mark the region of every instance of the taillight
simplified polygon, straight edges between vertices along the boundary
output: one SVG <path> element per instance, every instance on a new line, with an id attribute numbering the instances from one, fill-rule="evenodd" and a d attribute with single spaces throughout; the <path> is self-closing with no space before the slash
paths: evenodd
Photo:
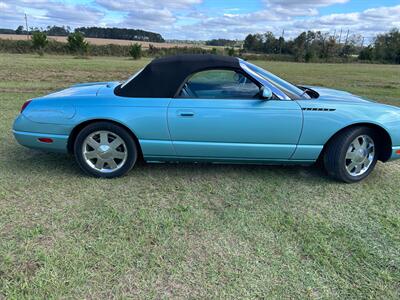
<path id="1" fill-rule="evenodd" d="M 22 113 L 31 102 L 33 100 L 29 100 L 27 101 L 23 104 L 21 108 L 20 113 Z"/>

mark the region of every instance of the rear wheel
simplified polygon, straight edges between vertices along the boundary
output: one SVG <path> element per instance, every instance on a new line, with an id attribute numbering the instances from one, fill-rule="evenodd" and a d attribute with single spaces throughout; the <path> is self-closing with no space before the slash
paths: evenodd
<path id="1" fill-rule="evenodd" d="M 326 169 L 330 175 L 339 180 L 348 183 L 358 182 L 366 178 L 373 170 L 377 162 L 378 150 L 377 140 L 375 131 L 366 127 L 356 127 L 345 131 L 336 136 L 329 144 L 324 156 L 324 164 Z"/>
<path id="2" fill-rule="evenodd" d="M 95 177 L 108 178 L 113 178 L 122 176 L 132 169 L 136 162 L 137 158 L 137 148 L 130 134 L 123 128 L 112 123 L 104 122 L 99 122 L 88 125 L 80 131 L 75 141 L 74 150 L 76 160 L 81 169 L 88 174 Z"/>

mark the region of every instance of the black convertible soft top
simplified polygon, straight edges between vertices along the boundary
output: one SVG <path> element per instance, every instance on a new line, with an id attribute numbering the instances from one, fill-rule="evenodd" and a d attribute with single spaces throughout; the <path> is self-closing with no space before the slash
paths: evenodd
<path id="1" fill-rule="evenodd" d="M 115 90 L 115 94 L 122 97 L 145 98 L 171 98 L 175 97 L 185 80 L 194 73 L 209 69 L 217 69 L 215 68 L 240 70 L 239 60 L 233 57 L 213 55 L 206 55 L 200 54 L 198 55 L 184 55 L 172 56 L 153 60 L 151 63 L 146 66 L 140 74 L 129 82 L 122 88 L 120 84 Z"/>

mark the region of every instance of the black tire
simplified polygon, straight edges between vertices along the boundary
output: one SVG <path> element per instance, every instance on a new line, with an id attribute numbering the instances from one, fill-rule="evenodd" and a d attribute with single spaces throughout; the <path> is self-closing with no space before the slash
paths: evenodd
<path id="1" fill-rule="evenodd" d="M 75 140 L 74 147 L 74 154 L 77 162 L 80 168 L 87 174 L 94 177 L 101 178 L 113 178 L 120 177 L 124 175 L 130 171 L 134 166 L 137 160 L 138 155 L 138 151 L 135 142 L 127 130 L 122 127 L 117 125 L 110 122 L 97 122 L 89 125 L 83 128 L 78 134 Z M 99 131 L 107 131 L 114 134 L 118 135 L 124 142 L 126 146 L 127 156 L 125 162 L 120 164 L 123 165 L 116 170 L 105 173 L 100 171 L 96 170 L 87 163 L 83 153 L 83 144 L 86 138 L 90 135 Z"/>
<path id="2" fill-rule="evenodd" d="M 379 155 L 378 151 L 379 151 L 378 139 L 376 133 L 373 129 L 366 127 L 355 127 L 344 131 L 335 136 L 329 143 L 324 154 L 324 166 L 329 175 L 338 180 L 347 183 L 356 183 L 368 177 L 375 167 L 377 162 L 377 158 Z M 375 145 L 375 155 L 371 164 L 366 172 L 358 176 L 352 176 L 346 169 L 346 154 L 352 142 L 361 135 L 366 135 L 371 138 Z"/>

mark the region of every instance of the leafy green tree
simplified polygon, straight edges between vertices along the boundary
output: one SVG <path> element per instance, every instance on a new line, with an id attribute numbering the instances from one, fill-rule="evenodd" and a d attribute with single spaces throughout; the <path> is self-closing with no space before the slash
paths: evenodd
<path id="1" fill-rule="evenodd" d="M 19 25 L 15 31 L 15 34 L 19 35 L 23 34 L 24 28 L 21 24 L 20 27 Z"/>
<path id="2" fill-rule="evenodd" d="M 132 44 L 129 51 L 130 56 L 135 60 L 140 59 L 142 55 L 142 48 L 140 44 L 136 43 L 134 44 Z"/>
<path id="3" fill-rule="evenodd" d="M 307 35 L 305 32 L 302 32 L 294 41 L 294 49 L 293 49 L 296 62 L 297 61 L 302 61 L 304 60 L 306 47 Z"/>
<path id="4" fill-rule="evenodd" d="M 282 37 L 281 36 L 278 40 L 278 47 L 279 53 L 285 53 L 286 51 L 285 43 L 285 39 Z"/>
<path id="5" fill-rule="evenodd" d="M 42 32 L 38 30 L 34 30 L 31 37 L 33 47 L 38 53 L 41 56 L 45 55 L 44 54 L 44 49 L 47 45 L 49 41 L 48 40 L 46 33 Z"/>
<path id="6" fill-rule="evenodd" d="M 266 32 L 268 33 L 264 34 L 263 40 L 264 50 L 263 52 L 270 54 L 274 54 L 279 53 L 279 40 L 277 39 L 276 38 L 272 32 Z"/>
<path id="7" fill-rule="evenodd" d="M 346 58 L 350 56 L 355 50 L 353 46 L 354 45 L 348 44 L 346 45 L 344 45 L 339 54 L 342 57 Z"/>
<path id="8" fill-rule="evenodd" d="M 376 60 L 383 61 L 400 64 L 400 33 L 399 29 L 392 29 L 389 33 L 378 35 L 375 41 L 374 46 L 374 54 Z"/>
<path id="9" fill-rule="evenodd" d="M 263 51 L 263 39 L 262 35 L 258 34 L 253 34 L 255 35 L 250 34 L 245 38 L 244 45 L 244 49 L 248 51 L 261 52 Z"/>
<path id="10" fill-rule="evenodd" d="M 329 38 L 324 37 L 323 40 L 323 45 L 321 53 L 321 58 L 324 58 L 326 61 L 327 62 L 332 58 L 336 56 L 337 56 L 338 49 L 338 45 L 333 37 L 329 37 Z"/>
<path id="11" fill-rule="evenodd" d="M 372 46 L 370 46 L 363 48 L 360 52 L 359 57 L 358 55 L 359 60 L 368 61 L 372 61 L 374 58 L 374 50 Z"/>
<path id="12" fill-rule="evenodd" d="M 47 28 L 46 33 L 50 36 L 68 36 L 70 32 L 70 28 L 69 27 L 61 26 L 63 27 L 57 26 L 47 26 Z"/>
<path id="13" fill-rule="evenodd" d="M 74 53 L 81 55 L 86 55 L 88 51 L 89 44 L 86 42 L 84 37 L 82 33 L 78 31 L 74 31 L 76 32 L 69 34 L 67 39 L 68 45 L 69 50 Z"/>

